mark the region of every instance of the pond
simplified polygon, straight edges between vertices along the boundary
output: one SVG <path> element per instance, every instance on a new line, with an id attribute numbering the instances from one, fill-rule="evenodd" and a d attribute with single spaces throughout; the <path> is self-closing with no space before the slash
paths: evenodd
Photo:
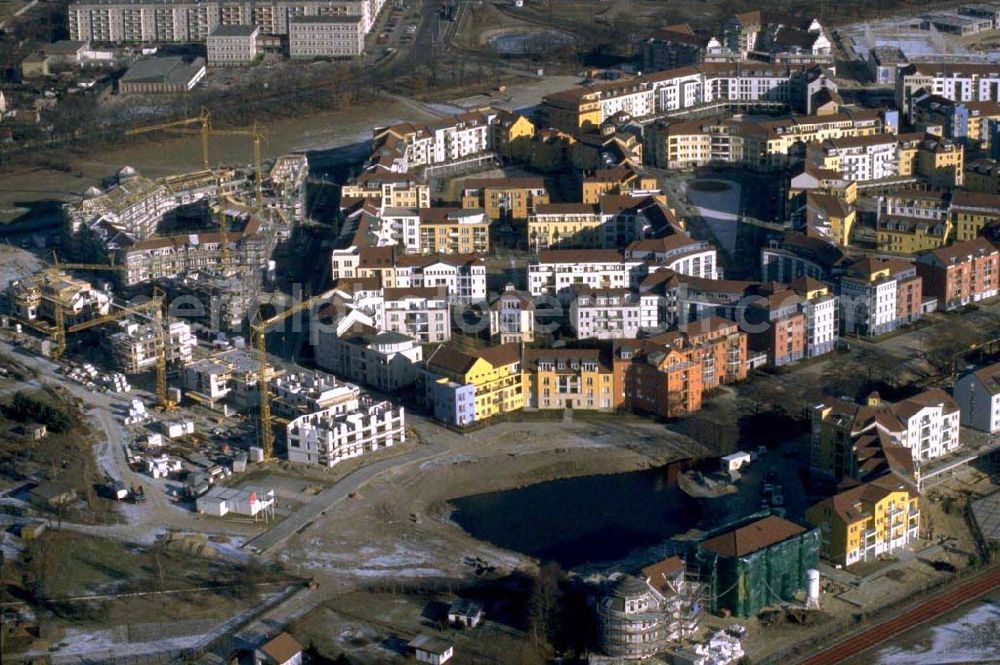
<path id="1" fill-rule="evenodd" d="M 624 559 L 631 551 L 656 545 L 695 526 L 701 516 L 697 503 L 668 481 L 667 467 L 617 474 L 587 476 L 543 482 L 518 489 L 470 496 L 452 500 L 452 519 L 474 537 L 543 560 L 551 560 L 568 569 L 589 563 L 612 562 Z"/>

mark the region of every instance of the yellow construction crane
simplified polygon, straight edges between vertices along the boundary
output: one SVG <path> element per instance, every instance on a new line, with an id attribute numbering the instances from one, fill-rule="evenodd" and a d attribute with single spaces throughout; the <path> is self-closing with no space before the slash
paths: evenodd
<path id="1" fill-rule="evenodd" d="M 142 126 L 126 131 L 126 135 L 132 136 L 159 131 L 175 131 L 183 129 L 190 129 L 189 125 L 200 124 L 200 128 L 195 131 L 201 134 L 203 169 L 209 169 L 208 139 L 211 129 L 211 121 L 210 112 L 203 107 L 198 116 L 190 117 L 174 121 Z"/>
<path id="2" fill-rule="evenodd" d="M 254 156 L 256 206 L 258 210 L 263 208 L 263 174 L 261 150 L 261 142 L 267 138 L 264 126 L 256 121 L 248 128 L 217 129 L 208 124 L 208 128 L 196 129 L 180 126 L 171 130 L 180 133 L 203 133 L 203 136 L 247 136 L 251 138 Z"/>
<path id="3" fill-rule="evenodd" d="M 57 297 L 49 297 L 42 295 L 41 297 L 51 300 L 53 304 L 53 316 L 54 326 L 49 332 L 54 345 L 49 356 L 58 361 L 65 349 L 65 339 L 66 331 L 64 321 L 64 313 L 61 300 Z M 60 272 L 68 270 L 115 271 L 126 271 L 128 267 L 113 264 L 69 263 L 63 264 L 58 262 L 58 258 L 53 252 L 53 263 L 45 268 L 41 272 L 48 276 L 54 276 Z"/>
<path id="4" fill-rule="evenodd" d="M 221 175 L 217 171 L 216 178 L 217 191 L 216 193 L 218 209 L 217 208 L 218 221 L 220 232 L 220 260 L 221 266 L 225 269 L 229 263 L 228 224 L 226 217 L 226 212 L 222 204 L 224 199 Z"/>
<path id="5" fill-rule="evenodd" d="M 330 290 L 300 302 L 285 310 L 267 319 L 261 319 L 258 311 L 251 322 L 251 346 L 257 355 L 259 364 L 258 373 L 259 406 L 260 422 L 260 440 L 266 461 L 273 458 L 274 439 L 270 406 L 269 381 L 269 370 L 265 339 L 266 330 L 271 326 L 296 314 L 309 309 L 333 296 L 336 291 Z"/>

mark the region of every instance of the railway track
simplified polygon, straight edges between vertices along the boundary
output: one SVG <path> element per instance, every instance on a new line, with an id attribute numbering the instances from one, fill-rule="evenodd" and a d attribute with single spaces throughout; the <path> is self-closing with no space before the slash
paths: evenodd
<path id="1" fill-rule="evenodd" d="M 979 575 L 871 628 L 843 639 L 821 651 L 800 661 L 798 665 L 835 665 L 850 657 L 855 656 L 909 629 L 933 619 L 966 602 L 974 599 L 1000 587 L 1000 569 L 994 568 Z"/>

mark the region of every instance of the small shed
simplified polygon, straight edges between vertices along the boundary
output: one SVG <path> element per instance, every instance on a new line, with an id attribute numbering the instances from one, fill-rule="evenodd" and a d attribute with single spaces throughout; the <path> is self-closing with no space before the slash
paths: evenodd
<path id="1" fill-rule="evenodd" d="M 54 508 L 66 505 L 76 501 L 78 497 L 76 489 L 60 482 L 46 482 L 37 486 L 29 491 L 29 499 L 33 503 L 44 508 Z"/>
<path id="2" fill-rule="evenodd" d="M 20 526 L 20 536 L 24 541 L 37 540 L 45 530 L 47 526 L 43 523 L 38 523 L 34 524 L 28 524 Z"/>
<path id="3" fill-rule="evenodd" d="M 26 425 L 25 428 L 26 435 L 33 440 L 39 440 L 47 436 L 47 427 L 43 424 L 35 423 Z"/>
<path id="4" fill-rule="evenodd" d="M 470 600 L 459 598 L 454 601 L 449 608 L 448 613 L 448 620 L 450 624 L 466 628 L 474 628 L 482 621 L 483 615 L 483 608 L 481 604 Z"/>
<path id="5" fill-rule="evenodd" d="M 282 632 L 259 647 L 255 653 L 255 665 L 302 665 L 302 646 L 296 639 L 286 632 Z"/>
<path id="6" fill-rule="evenodd" d="M 432 665 L 439 665 L 448 662 L 454 655 L 454 648 L 452 644 L 444 639 L 428 635 L 422 634 L 416 637 L 408 643 L 408 647 L 414 652 L 415 657 L 418 662 L 429 663 Z"/>

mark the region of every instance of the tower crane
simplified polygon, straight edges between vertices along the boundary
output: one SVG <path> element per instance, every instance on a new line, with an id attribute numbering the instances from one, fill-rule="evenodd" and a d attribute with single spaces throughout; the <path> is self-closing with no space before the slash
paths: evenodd
<path id="1" fill-rule="evenodd" d="M 273 456 L 274 437 L 272 429 L 269 388 L 267 355 L 265 339 L 265 333 L 269 327 L 299 313 L 310 309 L 314 306 L 334 296 L 335 290 L 329 290 L 308 298 L 277 314 L 266 319 L 261 319 L 259 310 L 251 322 L 251 345 L 257 356 L 259 364 L 258 373 L 259 406 L 260 422 L 260 439 L 264 454 L 265 460 L 270 460 Z"/>
<path id="2" fill-rule="evenodd" d="M 211 129 L 211 119 L 209 111 L 203 107 L 198 116 L 190 117 L 174 121 L 142 126 L 126 131 L 126 135 L 131 136 L 160 131 L 175 131 L 179 129 L 190 129 L 189 125 L 198 124 L 202 126 L 195 131 L 201 134 L 202 160 L 204 169 L 209 169 L 208 139 Z"/>
<path id="3" fill-rule="evenodd" d="M 266 131 L 263 125 L 255 121 L 248 128 L 217 129 L 211 126 L 210 121 L 207 129 L 194 129 L 182 126 L 171 130 L 180 133 L 199 133 L 206 132 L 205 136 L 246 136 L 251 138 L 254 153 L 255 185 L 256 206 L 258 210 L 263 208 L 263 176 L 261 149 L 261 142 L 267 139 Z"/>

